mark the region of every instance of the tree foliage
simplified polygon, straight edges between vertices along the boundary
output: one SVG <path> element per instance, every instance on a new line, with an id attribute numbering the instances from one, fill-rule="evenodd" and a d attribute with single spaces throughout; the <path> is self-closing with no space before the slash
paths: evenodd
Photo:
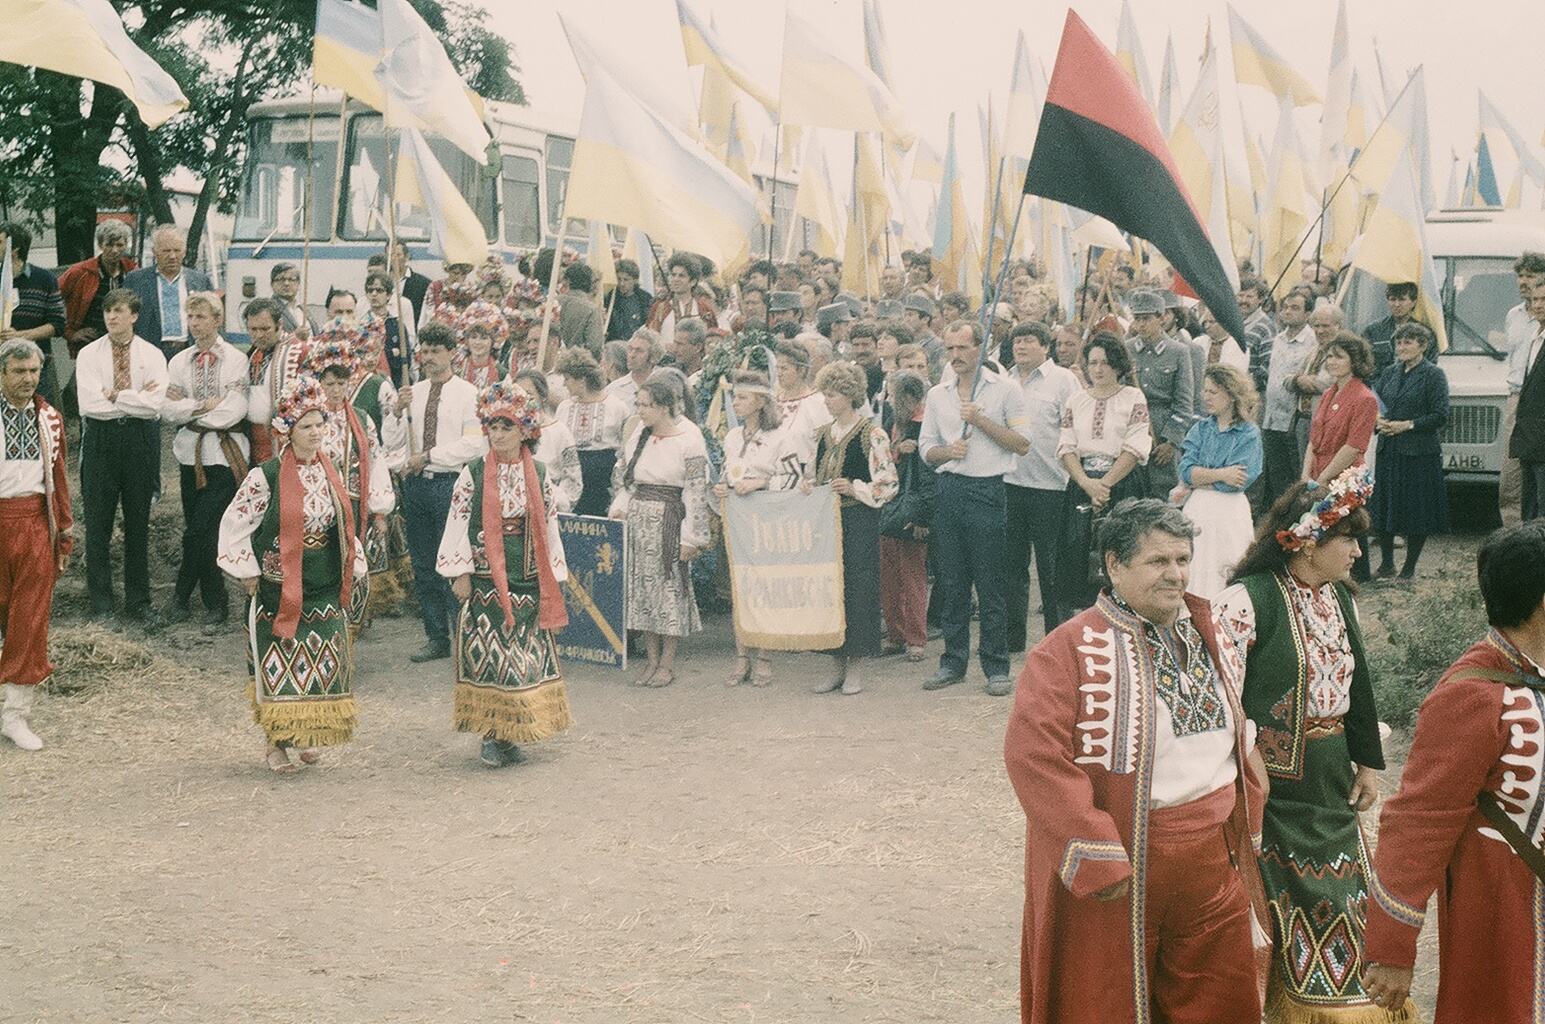
<path id="1" fill-rule="evenodd" d="M 63 75 L 0 62 L 0 213 L 41 224 L 52 219 L 61 264 L 90 256 L 98 209 L 133 209 L 151 222 L 168 222 L 172 215 L 168 181 L 176 177 L 201 183 L 189 238 L 197 239 L 211 210 L 231 211 L 237 198 L 245 149 L 243 118 L 251 103 L 303 90 L 311 60 L 317 0 L 113 0 L 133 39 L 179 83 L 191 106 L 155 130 L 148 129 L 119 90 Z M 525 103 L 511 44 L 486 27 L 487 12 L 463 0 L 409 0 L 446 45 L 451 60 L 472 88 L 489 99 Z"/>

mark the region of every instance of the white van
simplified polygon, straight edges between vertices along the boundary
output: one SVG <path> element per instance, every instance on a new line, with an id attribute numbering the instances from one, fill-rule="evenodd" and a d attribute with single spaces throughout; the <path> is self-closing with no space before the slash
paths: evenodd
<path id="1" fill-rule="evenodd" d="M 1443 464 L 1450 482 L 1496 484 L 1506 456 L 1508 438 L 1502 433 L 1507 394 L 1507 343 L 1503 326 L 1508 309 L 1520 303 L 1513 263 L 1524 251 L 1545 252 L 1545 213 L 1485 208 L 1466 208 L 1434 212 L 1426 220 L 1426 235 L 1442 285 L 1442 303 L 1449 346 L 1437 362 L 1449 378 L 1450 413 L 1443 437 Z M 1388 315 L 1384 283 L 1358 271 L 1343 300 L 1348 326 L 1357 332 Z"/>

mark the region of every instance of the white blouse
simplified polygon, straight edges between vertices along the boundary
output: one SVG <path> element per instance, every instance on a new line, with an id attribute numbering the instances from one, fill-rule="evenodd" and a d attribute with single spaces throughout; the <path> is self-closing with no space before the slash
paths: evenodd
<path id="1" fill-rule="evenodd" d="M 388 467 L 373 421 L 356 410 L 364 429 L 369 450 L 368 511 L 375 515 L 388 515 L 395 506 L 395 496 Z M 347 488 L 351 485 L 350 474 L 357 473 L 357 466 L 345 467 L 344 462 L 351 438 L 348 418 L 342 411 L 334 410 L 326 418 L 322 450 L 332 460 Z"/>
<path id="2" fill-rule="evenodd" d="M 816 435 L 820 428 L 831 421 L 832 417 L 821 392 L 813 390 L 795 399 L 777 399 L 781 415 L 781 429 L 786 432 L 802 465 L 808 467 L 814 458 L 816 442 Z"/>
<path id="3" fill-rule="evenodd" d="M 678 487 L 682 488 L 685 512 L 681 529 L 681 544 L 704 549 L 711 541 L 708 506 L 708 460 L 706 446 L 701 432 L 695 425 L 678 420 L 676 433 L 668 436 L 650 435 L 634 471 L 634 483 Z M 613 475 L 613 500 L 608 514 L 613 518 L 625 517 L 632 490 L 623 486 L 624 473 L 643 433 L 641 428 L 631 435 L 618 457 Z"/>
<path id="4" fill-rule="evenodd" d="M 568 429 L 577 448 L 584 451 L 621 448 L 624 424 L 631 414 L 629 406 L 614 394 L 603 392 L 601 397 L 592 401 L 579 401 L 569 397 L 558 405 L 554 418 Z"/>
<path id="5" fill-rule="evenodd" d="M 450 579 L 475 572 L 470 529 L 474 484 L 470 467 L 463 467 L 453 488 L 450 509 L 436 559 L 436 572 Z M 527 498 L 524 468 L 520 463 L 501 463 L 498 468 L 500 515 L 506 519 L 525 518 Z M 548 476 L 543 485 L 543 505 L 546 511 L 547 544 L 550 566 L 558 582 L 566 580 L 568 576 L 555 505 L 552 477 Z"/>
<path id="6" fill-rule="evenodd" d="M 1312 589 L 1289 575 L 1291 600 L 1302 627 L 1301 640 L 1309 671 L 1306 713 L 1309 717 L 1331 718 L 1343 715 L 1349 710 L 1354 664 L 1347 627 L 1331 583 Z M 1249 594 L 1243 584 L 1235 584 L 1218 595 L 1213 604 L 1224 627 L 1247 656 L 1257 637 L 1257 617 Z M 1283 666 L 1284 673 L 1293 669 Z"/>
<path id="7" fill-rule="evenodd" d="M 249 472 L 221 519 L 218 540 L 217 565 L 237 580 L 261 576 L 261 557 L 253 548 L 252 539 L 264 520 L 271 500 L 267 479 L 261 467 L 256 467 Z M 311 534 L 326 533 L 336 521 L 336 508 L 323 464 L 318 460 L 298 465 L 299 478 L 304 490 L 302 505 L 305 532 Z M 357 535 L 354 544 L 353 574 L 357 578 L 368 576 L 368 568 L 363 545 Z"/>
<path id="8" fill-rule="evenodd" d="M 1105 399 L 1096 398 L 1088 390 L 1077 390 L 1070 395 L 1064 408 L 1057 456 L 1075 454 L 1080 458 L 1105 455 L 1113 461 L 1124 453 L 1131 453 L 1140 464 L 1146 465 L 1152 446 L 1149 412 L 1143 392 L 1136 387 L 1122 386 L 1116 393 Z"/>
<path id="9" fill-rule="evenodd" d="M 559 420 L 552 420 L 543 424 L 534 457 L 546 469 L 546 479 L 551 488 L 556 511 L 562 513 L 570 513 L 579 499 L 583 486 L 581 466 L 575 441 L 568 428 Z"/>
<path id="10" fill-rule="evenodd" d="M 726 434 L 723 444 L 724 461 L 721 479 L 733 492 L 735 484 L 747 478 L 766 480 L 768 490 L 791 489 L 803 474 L 803 468 L 790 436 L 781 426 L 770 431 L 757 431 L 747 440 L 744 425 L 737 425 Z"/>

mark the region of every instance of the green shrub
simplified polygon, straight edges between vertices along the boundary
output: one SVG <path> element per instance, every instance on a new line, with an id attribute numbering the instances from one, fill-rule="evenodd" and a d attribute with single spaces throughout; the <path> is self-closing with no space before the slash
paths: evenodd
<path id="1" fill-rule="evenodd" d="M 1446 669 L 1487 630 L 1484 609 L 1471 573 L 1441 572 L 1434 579 L 1423 579 L 1418 588 L 1404 591 L 1382 590 L 1360 597 L 1376 704 L 1380 719 L 1394 726 L 1411 726 L 1420 704 Z M 1366 624 L 1369 607 L 1376 608 L 1374 616 L 1382 629 Z"/>

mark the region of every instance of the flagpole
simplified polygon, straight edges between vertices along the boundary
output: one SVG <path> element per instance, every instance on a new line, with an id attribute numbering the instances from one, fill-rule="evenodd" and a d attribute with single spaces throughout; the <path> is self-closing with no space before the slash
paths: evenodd
<path id="1" fill-rule="evenodd" d="M 984 290 L 983 306 L 984 310 L 989 299 L 984 292 L 992 275 L 991 266 L 996 235 L 997 219 L 999 213 L 1001 194 L 1001 187 L 1005 158 L 1000 157 L 993 192 L 993 200 L 990 217 L 991 221 L 987 227 L 988 247 L 984 264 L 982 282 Z M 1004 265 L 1008 265 L 1008 249 L 1012 243 L 1012 230 L 1010 239 L 1005 242 Z M 991 301 L 997 302 L 997 289 L 992 294 Z M 1013 229 L 1017 229 L 1017 219 Z M 1001 280 L 998 285 L 999 290 L 1002 285 Z M 1022 210 L 1023 199 L 1020 204 Z"/>
<path id="2" fill-rule="evenodd" d="M 402 289 L 399 283 L 394 282 L 393 292 L 397 303 L 398 347 L 402 362 L 400 375 L 404 392 L 410 396 L 405 408 L 407 423 L 407 438 L 409 459 L 418 454 L 413 435 L 410 365 L 406 348 L 406 333 L 403 320 L 403 300 Z M 387 269 L 389 279 L 395 276 L 392 267 L 397 244 L 397 228 L 395 216 L 396 198 L 396 161 L 392 157 L 390 145 L 391 130 L 383 115 L 382 121 L 384 150 L 388 187 L 387 203 L 389 238 Z M 435 439 L 425 438 L 426 444 L 432 447 Z M 342 137 L 342 125 L 340 121 L 340 140 Z"/>
<path id="3" fill-rule="evenodd" d="M 983 342 L 973 374 L 970 396 L 974 402 L 980 381 L 983 365 L 992 340 L 990 319 L 988 319 Z M 1022 191 L 1016 213 L 1015 224 L 1016 229 L 1028 194 Z M 1005 260 L 995 288 L 1001 289 L 1004 277 L 1007 273 L 1009 261 Z M 968 429 L 963 423 L 962 430 L 962 438 L 967 437 Z M 1007 244 L 1012 245 L 1014 232 L 1012 230 Z M 984 314 L 987 309 L 985 300 L 982 309 Z"/>
<path id="4" fill-rule="evenodd" d="M 1324 224 L 1329 203 L 1328 192 L 1322 190 L 1322 206 L 1315 258 L 1316 284 L 1318 284 L 1320 272 L 1322 268 Z"/>
<path id="5" fill-rule="evenodd" d="M 771 181 L 771 222 L 768 227 L 766 258 L 770 261 L 773 257 L 777 224 L 778 198 L 778 176 L 781 148 L 781 122 L 774 125 L 774 156 Z"/>
<path id="6" fill-rule="evenodd" d="M 305 188 L 302 205 L 303 251 L 301 302 L 302 318 L 310 319 L 305 310 L 305 304 L 309 296 L 309 258 L 312 231 L 311 218 L 314 161 L 313 150 L 316 103 L 316 83 L 313 75 L 310 85 L 310 94 L 308 111 L 306 160 L 307 164 Z M 342 136 L 342 127 L 340 123 L 340 140 Z"/>
<path id="7" fill-rule="evenodd" d="M 566 213 L 567 191 L 565 186 L 563 201 L 560 208 L 560 221 L 553 253 L 553 260 L 546 294 L 544 298 L 542 327 L 537 354 L 537 369 L 545 373 L 546 354 L 551 327 L 553 305 L 556 300 L 555 295 L 562 259 L 563 248 L 566 241 L 567 217 Z"/>

